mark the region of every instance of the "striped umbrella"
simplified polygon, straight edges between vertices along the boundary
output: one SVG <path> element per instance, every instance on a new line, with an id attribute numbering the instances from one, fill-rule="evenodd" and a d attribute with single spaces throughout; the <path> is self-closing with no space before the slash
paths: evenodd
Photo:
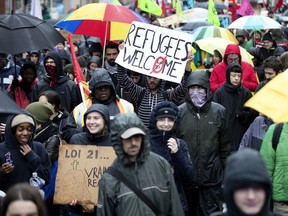
<path id="1" fill-rule="evenodd" d="M 238 44 L 238 42 L 234 35 L 230 31 L 226 29 L 221 27 L 211 26 L 202 26 L 204 27 L 199 27 L 194 30 L 191 32 L 192 36 L 192 42 L 205 38 L 221 38 L 226 39 Z"/>

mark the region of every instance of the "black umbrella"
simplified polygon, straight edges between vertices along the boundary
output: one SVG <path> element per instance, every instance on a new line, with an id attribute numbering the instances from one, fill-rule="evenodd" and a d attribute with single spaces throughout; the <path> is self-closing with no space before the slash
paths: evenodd
<path id="1" fill-rule="evenodd" d="M 194 22 L 190 22 L 185 24 L 181 27 L 182 29 L 182 31 L 192 31 L 197 28 L 199 27 L 206 26 L 212 26 L 212 24 L 210 22 L 206 21 L 196 21 Z"/>
<path id="2" fill-rule="evenodd" d="M 13 100 L 2 90 L 0 90 L 0 102 L 1 100 L 0 107 L 0 115 L 5 114 L 19 114 L 23 113 L 23 112 Z"/>
<path id="3" fill-rule="evenodd" d="M 60 42 L 64 42 L 65 38 L 52 26 L 46 23 L 45 21 L 33 16 L 24 14 L 16 14 L 12 13 L 10 14 L 0 15 L 0 53 L 15 54 L 21 53 L 27 51 L 37 50 L 42 49 L 51 49 Z"/>

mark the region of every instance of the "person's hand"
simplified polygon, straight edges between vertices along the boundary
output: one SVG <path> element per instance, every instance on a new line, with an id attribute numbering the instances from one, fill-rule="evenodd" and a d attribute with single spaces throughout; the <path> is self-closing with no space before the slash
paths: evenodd
<path id="1" fill-rule="evenodd" d="M 0 172 L 4 173 L 5 174 L 11 173 L 14 169 L 14 165 L 6 162 L 5 164 L 4 162 L 0 168 Z"/>
<path id="2" fill-rule="evenodd" d="M 187 71 L 191 71 L 191 66 L 190 65 L 191 63 L 194 59 L 194 55 L 191 50 L 188 52 L 187 59 L 187 61 L 185 70 Z"/>
<path id="3" fill-rule="evenodd" d="M 73 199 L 69 204 L 71 206 L 75 206 L 77 203 L 77 199 Z"/>
<path id="4" fill-rule="evenodd" d="M 5 133 L 6 124 L 2 123 L 0 125 L 0 133 L 3 134 Z"/>
<path id="5" fill-rule="evenodd" d="M 119 50 L 123 50 L 125 46 L 125 43 L 123 41 L 120 45 L 119 43 L 118 49 L 119 47 Z"/>
<path id="6" fill-rule="evenodd" d="M 24 156 L 30 152 L 31 150 L 30 146 L 27 144 L 23 145 L 20 145 L 20 151 L 23 156 Z"/>
<path id="7" fill-rule="evenodd" d="M 178 146 L 177 141 L 173 138 L 169 138 L 171 139 L 168 139 L 167 147 L 170 149 L 172 154 L 174 154 L 178 152 Z"/>

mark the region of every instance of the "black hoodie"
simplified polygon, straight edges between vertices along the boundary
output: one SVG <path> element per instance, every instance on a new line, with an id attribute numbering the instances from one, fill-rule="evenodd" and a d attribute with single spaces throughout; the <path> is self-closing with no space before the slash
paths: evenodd
<path id="1" fill-rule="evenodd" d="M 236 205 L 233 197 L 234 193 L 237 189 L 251 185 L 258 184 L 263 185 L 266 195 L 265 203 L 263 207 L 259 213 L 253 216 L 268 216 L 273 214 L 269 212 L 269 201 L 271 193 L 271 182 L 269 174 L 264 163 L 262 159 L 257 151 L 247 148 L 237 152 L 230 156 L 227 160 L 226 167 L 224 173 L 224 198 L 227 205 L 227 216 L 246 216 Z"/>
<path id="2" fill-rule="evenodd" d="M 11 128 L 11 123 L 13 119 L 16 115 L 9 117 L 6 123 L 5 136 L 5 142 L 0 144 L 0 166 L 7 161 L 5 159 L 5 154 L 10 151 L 11 155 L 11 159 L 13 160 L 14 169 L 11 173 L 7 174 L 0 173 L 0 190 L 5 191 L 17 183 L 29 182 L 30 177 L 32 177 L 32 172 L 37 172 L 38 176 L 45 180 L 45 184 L 49 184 L 50 168 L 50 162 L 48 154 L 45 148 L 42 144 L 31 139 L 28 143 L 32 150 L 24 156 L 20 152 L 20 144 L 15 136 L 15 127 Z M 33 137 L 35 132 L 35 125 L 33 128 L 33 133 L 31 137 Z"/>

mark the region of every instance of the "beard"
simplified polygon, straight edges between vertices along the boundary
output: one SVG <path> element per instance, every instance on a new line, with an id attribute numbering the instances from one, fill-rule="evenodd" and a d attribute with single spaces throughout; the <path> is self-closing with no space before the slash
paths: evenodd
<path id="1" fill-rule="evenodd" d="M 117 64 L 115 61 L 115 60 L 110 60 L 109 59 L 108 64 L 113 67 Z"/>

